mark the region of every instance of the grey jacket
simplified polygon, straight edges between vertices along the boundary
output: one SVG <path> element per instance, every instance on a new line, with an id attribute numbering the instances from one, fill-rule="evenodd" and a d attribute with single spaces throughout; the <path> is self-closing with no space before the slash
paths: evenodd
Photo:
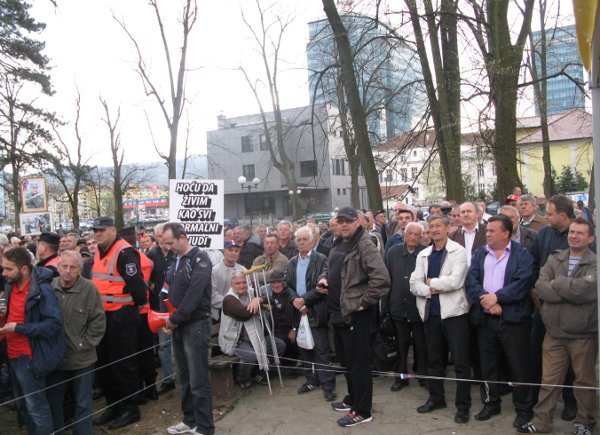
<path id="1" fill-rule="evenodd" d="M 360 226 L 352 238 L 352 246 L 343 261 L 341 276 L 341 286 L 340 307 L 342 318 L 347 322 L 351 322 L 351 315 L 362 307 L 367 308 L 378 303 L 380 299 L 386 296 L 389 292 L 391 281 L 382 257 L 377 248 L 373 243 L 369 234 Z M 333 245 L 330 256 L 342 241 L 342 238 L 338 238 Z M 326 278 L 326 273 L 321 277 Z"/>
<path id="2" fill-rule="evenodd" d="M 536 286 L 542 305 L 540 312 L 547 333 L 554 338 L 576 339 L 587 338 L 597 338 L 598 331 L 597 300 L 596 256 L 589 248 L 582 257 L 571 276 L 567 276 L 570 249 L 557 251 L 547 259 L 546 264 L 542 267 Z"/>
<path id="3" fill-rule="evenodd" d="M 96 347 L 100 342 L 105 332 L 105 314 L 97 287 L 93 282 L 80 276 L 73 287 L 66 289 L 61 288 L 59 277 L 54 278 L 51 284 L 54 290 L 62 312 L 66 343 L 66 350 L 65 359 L 59 370 L 76 370 L 88 367 L 97 361 Z"/>

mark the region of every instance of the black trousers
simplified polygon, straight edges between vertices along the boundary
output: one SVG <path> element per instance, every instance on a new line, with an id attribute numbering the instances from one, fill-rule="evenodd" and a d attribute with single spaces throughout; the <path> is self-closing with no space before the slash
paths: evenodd
<path id="1" fill-rule="evenodd" d="M 149 387 L 155 383 L 157 375 L 156 366 L 154 358 L 154 348 L 150 349 L 155 344 L 155 336 L 149 328 L 148 321 L 148 314 L 140 314 L 139 319 L 139 323 L 137 345 L 137 352 L 144 351 L 138 354 L 139 372 L 139 379 L 141 387 Z"/>
<path id="2" fill-rule="evenodd" d="M 352 314 L 352 325 L 348 327 L 342 327 L 334 326 L 334 338 L 336 354 L 341 365 L 346 368 L 345 376 L 348 388 L 348 393 L 342 401 L 350 406 L 352 411 L 361 416 L 367 418 L 371 416 L 372 405 L 373 385 L 370 363 L 370 338 L 371 308 Z"/>
<path id="3" fill-rule="evenodd" d="M 423 375 L 427 374 L 427 356 L 425 334 L 422 322 L 409 322 L 402 320 L 392 319 L 397 338 L 398 356 L 395 367 L 395 372 L 400 374 L 404 373 L 408 373 L 408 353 L 412 338 L 414 360 L 413 367 L 413 371 L 418 374 Z"/>
<path id="4" fill-rule="evenodd" d="M 126 306 L 118 310 L 106 312 L 106 332 L 97 348 L 98 357 L 97 368 L 109 364 L 108 366 L 97 371 L 97 377 L 100 385 L 103 389 L 108 403 L 112 404 L 123 398 L 132 396 L 117 405 L 127 410 L 137 410 L 137 399 L 134 393 L 138 390 L 139 375 L 138 368 L 138 358 L 132 355 L 136 349 L 139 314 L 138 308 L 133 306 Z M 125 358 L 117 363 L 113 362 Z"/>
<path id="5" fill-rule="evenodd" d="M 482 377 L 484 381 L 501 381 L 501 364 L 504 354 L 508 363 L 511 381 L 516 383 L 523 382 L 531 382 L 530 369 L 530 340 L 531 326 L 530 322 L 509 323 L 503 322 L 500 317 L 485 314 L 482 326 L 478 326 L 478 339 L 479 345 Z M 528 414 L 532 411 L 529 399 L 530 387 L 517 385 L 513 389 L 513 403 L 517 414 Z M 484 387 L 484 394 L 482 398 L 482 403 L 500 409 L 501 398 L 499 392 L 499 384 L 485 382 Z"/>
<path id="6" fill-rule="evenodd" d="M 335 373 L 331 366 L 331 356 L 329 350 L 328 331 L 327 327 L 310 328 L 314 341 L 314 349 L 310 350 L 299 348 L 300 353 L 302 360 L 307 362 L 304 363 L 306 382 L 313 385 L 321 386 L 323 391 L 335 391 L 336 380 L 335 379 Z M 311 363 L 315 363 L 314 371 Z"/>
<path id="7" fill-rule="evenodd" d="M 453 357 L 456 377 L 463 379 L 470 379 L 469 348 L 469 323 L 468 314 L 448 318 L 443 320 L 439 317 L 430 316 L 424 323 L 424 328 L 427 347 L 427 372 L 428 376 L 445 377 L 446 371 L 447 352 L 450 351 Z M 455 404 L 458 409 L 468 410 L 471 406 L 470 382 L 457 381 Z M 444 380 L 428 379 L 430 400 L 439 403 L 445 403 Z"/>

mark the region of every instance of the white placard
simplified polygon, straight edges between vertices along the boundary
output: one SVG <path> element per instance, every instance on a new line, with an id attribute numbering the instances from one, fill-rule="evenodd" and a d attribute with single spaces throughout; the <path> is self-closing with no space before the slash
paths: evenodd
<path id="1" fill-rule="evenodd" d="M 171 222 L 179 222 L 184 226 L 189 240 L 192 245 L 205 249 L 223 249 L 224 241 L 223 233 L 224 215 L 224 180 L 170 180 L 169 193 L 169 214 Z"/>

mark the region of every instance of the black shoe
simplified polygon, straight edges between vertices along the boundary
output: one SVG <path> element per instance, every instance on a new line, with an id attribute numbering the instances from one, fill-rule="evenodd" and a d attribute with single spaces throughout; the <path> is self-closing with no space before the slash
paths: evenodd
<path id="1" fill-rule="evenodd" d="M 329 402 L 333 402 L 336 398 L 337 397 L 336 392 L 332 390 L 327 390 L 329 391 L 324 391 L 324 394 L 325 400 Z"/>
<path id="2" fill-rule="evenodd" d="M 157 391 L 157 393 L 159 396 L 164 394 L 171 390 L 175 389 L 175 383 L 172 382 L 166 383 L 163 382 L 160 386 Z"/>
<path id="3" fill-rule="evenodd" d="M 391 391 L 396 392 L 400 391 L 402 389 L 407 386 L 408 386 L 408 382 L 404 381 L 396 380 L 392 385 L 390 388 Z"/>
<path id="4" fill-rule="evenodd" d="M 501 410 L 499 407 L 496 407 L 488 405 L 484 405 L 483 409 L 478 413 L 475 415 L 475 419 L 479 421 L 485 421 L 489 420 L 492 416 L 500 414 Z"/>
<path id="5" fill-rule="evenodd" d="M 442 409 L 447 407 L 446 403 L 445 402 L 439 403 L 437 403 L 432 400 L 428 400 L 425 404 L 417 408 L 417 412 L 420 413 L 428 413 L 438 409 Z"/>
<path id="6" fill-rule="evenodd" d="M 561 414 L 561 419 L 565 421 L 571 421 L 575 419 L 577 414 L 577 407 L 576 403 L 572 404 L 565 404 L 565 406 Z"/>
<path id="7" fill-rule="evenodd" d="M 98 417 L 93 420 L 93 424 L 98 426 L 107 424 L 119 417 L 120 412 L 116 406 L 112 406 L 107 409 Z"/>
<path id="8" fill-rule="evenodd" d="M 157 387 L 153 385 L 151 386 L 146 388 L 145 393 L 145 395 L 146 399 L 151 400 L 153 401 L 158 399 L 158 392 L 156 388 Z"/>
<path id="9" fill-rule="evenodd" d="M 131 410 L 127 411 L 124 411 L 119 415 L 117 419 L 113 420 L 108 426 L 108 429 L 112 430 L 124 427 L 133 423 L 140 421 L 140 415 L 139 411 L 135 410 Z"/>
<path id="10" fill-rule="evenodd" d="M 469 410 L 467 409 L 458 409 L 455 415 L 454 421 L 458 424 L 466 424 L 469 420 Z"/>
<path id="11" fill-rule="evenodd" d="M 518 428 L 519 428 L 526 425 L 526 424 L 532 420 L 533 414 L 534 413 L 530 413 L 520 412 L 522 413 L 517 413 L 517 414 L 513 422 L 513 427 Z"/>

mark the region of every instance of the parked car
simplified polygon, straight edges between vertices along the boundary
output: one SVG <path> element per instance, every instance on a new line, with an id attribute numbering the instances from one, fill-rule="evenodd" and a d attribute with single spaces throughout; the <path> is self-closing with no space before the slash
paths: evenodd
<path id="1" fill-rule="evenodd" d="M 307 215 L 306 215 L 305 219 L 314 219 L 315 223 L 322 222 L 328 222 L 333 216 L 334 215 L 330 212 L 314 212 L 316 213 L 311 213 Z"/>

